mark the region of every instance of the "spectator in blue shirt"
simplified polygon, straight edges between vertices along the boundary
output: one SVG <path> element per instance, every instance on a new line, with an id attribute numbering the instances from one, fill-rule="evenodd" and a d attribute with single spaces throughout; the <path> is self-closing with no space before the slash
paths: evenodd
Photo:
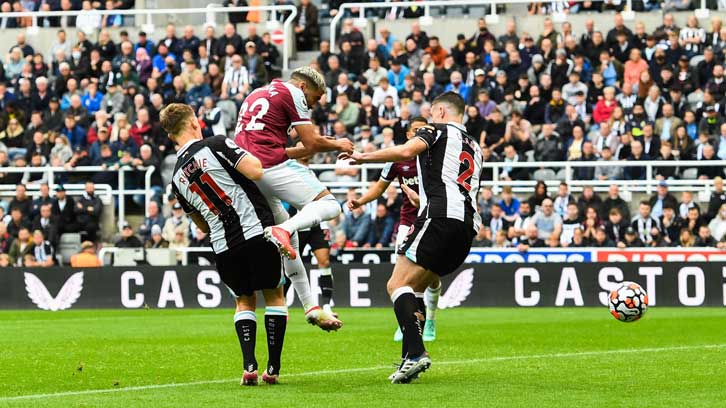
<path id="1" fill-rule="evenodd" d="M 390 68 L 388 72 L 388 78 L 390 85 L 396 88 L 399 93 L 404 89 L 405 85 L 405 81 L 404 80 L 410 71 L 407 67 L 403 66 L 398 60 L 395 59 L 391 61 Z"/>
<path id="2" fill-rule="evenodd" d="M 101 107 L 101 103 L 104 96 L 101 92 L 98 92 L 98 86 L 96 82 L 91 81 L 87 86 L 87 90 L 81 98 L 83 106 L 87 109 L 90 116 L 96 113 Z"/>
<path id="3" fill-rule="evenodd" d="M 64 135 L 69 141 L 73 149 L 82 148 L 86 147 L 86 130 L 77 125 L 75 117 L 72 115 L 66 115 L 64 121 L 65 126 L 61 129 L 60 133 Z"/>
<path id="4" fill-rule="evenodd" d="M 457 71 L 453 71 L 450 76 L 450 83 L 445 87 L 444 92 L 454 92 L 458 94 L 465 100 L 467 99 L 468 95 L 468 88 L 463 81 L 462 74 Z"/>
<path id="5" fill-rule="evenodd" d="M 167 57 L 171 57 L 176 61 L 176 55 L 168 50 L 168 48 L 163 42 L 158 44 L 157 54 L 153 57 L 152 62 L 153 68 L 155 68 L 160 72 L 166 70 L 166 61 L 165 61 Z"/>
<path id="6" fill-rule="evenodd" d="M 501 193 L 502 199 L 498 203 L 505 215 L 505 219 L 511 223 L 519 212 L 520 202 L 517 198 L 513 197 L 512 189 L 511 186 L 504 186 Z"/>
<path id="7" fill-rule="evenodd" d="M 140 48 L 146 49 L 148 55 L 152 55 L 154 47 L 154 42 L 147 38 L 147 34 L 142 30 L 138 35 L 139 40 L 134 47 L 134 51 Z"/>

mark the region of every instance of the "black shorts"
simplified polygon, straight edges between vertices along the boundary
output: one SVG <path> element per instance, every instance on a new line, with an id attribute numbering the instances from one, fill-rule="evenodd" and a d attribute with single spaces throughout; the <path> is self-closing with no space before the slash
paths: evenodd
<path id="1" fill-rule="evenodd" d="M 236 247 L 215 255 L 217 269 L 223 282 L 238 297 L 243 295 L 247 296 L 251 295 L 257 290 L 278 288 L 282 283 L 282 260 L 275 245 L 267 241 L 261 235 L 248 240 Z"/>
<path id="2" fill-rule="evenodd" d="M 330 229 L 322 229 L 318 226 L 313 226 L 310 230 L 304 231 L 298 231 L 300 245 L 299 246 L 300 250 L 303 250 L 308 243 L 313 251 L 328 248 L 329 250 L 330 234 Z"/>
<path id="3" fill-rule="evenodd" d="M 475 233 L 472 226 L 458 220 L 447 218 L 418 218 L 410 229 L 409 233 L 398 252 L 399 255 L 404 255 L 414 263 L 442 276 L 452 273 L 462 265 L 469 253 Z"/>

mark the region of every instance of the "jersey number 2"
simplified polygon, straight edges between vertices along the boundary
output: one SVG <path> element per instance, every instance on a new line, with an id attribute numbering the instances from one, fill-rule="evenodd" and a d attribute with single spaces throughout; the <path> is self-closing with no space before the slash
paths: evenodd
<path id="1" fill-rule="evenodd" d="M 470 183 L 474 172 L 474 160 L 471 154 L 465 151 L 461 151 L 459 158 L 460 162 L 464 165 L 464 168 L 459 175 L 457 179 L 457 183 L 463 187 L 467 191 L 471 191 L 472 187 Z"/>
<path id="2" fill-rule="evenodd" d="M 264 123 L 258 123 L 257 121 L 261 119 L 268 112 L 269 108 L 269 101 L 266 99 L 256 99 L 248 108 L 248 103 L 244 102 L 241 107 L 241 115 L 244 115 L 249 108 L 251 114 L 251 118 L 245 127 L 245 130 L 250 131 L 254 131 L 263 130 L 265 125 Z"/>
<path id="3" fill-rule="evenodd" d="M 219 210 L 210 199 L 207 193 L 211 188 L 211 192 L 215 195 L 217 199 L 228 205 L 232 205 L 232 200 L 227 195 L 211 177 L 209 173 L 203 173 L 200 177 L 199 182 L 196 181 L 190 184 L 190 190 L 198 195 L 213 214 L 217 215 L 221 214 Z M 203 191 L 207 189 L 207 192 Z"/>

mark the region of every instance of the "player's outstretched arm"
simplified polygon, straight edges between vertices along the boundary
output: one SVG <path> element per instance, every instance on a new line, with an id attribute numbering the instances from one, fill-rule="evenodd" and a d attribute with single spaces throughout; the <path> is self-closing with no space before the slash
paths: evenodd
<path id="1" fill-rule="evenodd" d="M 347 204 L 348 208 L 351 210 L 358 208 L 380 197 L 387 188 L 390 183 L 383 180 L 379 180 L 372 186 L 367 190 L 365 194 L 356 200 L 349 200 Z"/>
<path id="2" fill-rule="evenodd" d="M 206 234 L 210 232 L 209 226 L 208 225 L 206 221 L 203 217 L 199 212 L 194 212 L 190 214 L 189 214 L 192 220 L 199 229 Z"/>
<path id="3" fill-rule="evenodd" d="M 419 138 L 412 138 L 405 144 L 383 149 L 373 152 L 368 153 L 354 152 L 350 154 L 344 152 L 338 157 L 343 160 L 351 160 L 351 164 L 371 163 L 390 162 L 396 162 L 408 160 L 417 156 L 428 148 L 427 143 Z"/>
<path id="4" fill-rule="evenodd" d="M 299 136 L 301 141 L 306 149 L 308 155 L 320 152 L 337 151 L 345 152 L 349 153 L 353 151 L 354 147 L 353 142 L 346 138 L 338 139 L 327 138 L 319 135 L 315 130 L 315 126 L 311 124 L 301 124 L 294 127 Z"/>
<path id="5" fill-rule="evenodd" d="M 241 159 L 240 159 L 235 168 L 239 172 L 247 178 L 251 180 L 258 180 L 262 178 L 263 172 L 263 168 L 261 163 L 259 159 L 252 155 L 248 153 Z"/>

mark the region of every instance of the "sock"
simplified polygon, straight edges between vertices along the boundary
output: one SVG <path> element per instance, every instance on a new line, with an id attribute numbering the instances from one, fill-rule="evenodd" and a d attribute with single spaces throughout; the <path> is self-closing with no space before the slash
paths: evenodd
<path id="1" fill-rule="evenodd" d="M 426 320 L 435 320 L 435 314 L 438 307 L 438 303 L 440 294 L 442 288 L 440 280 L 437 288 L 428 287 L 424 295 L 424 299 L 426 307 Z"/>
<path id="2" fill-rule="evenodd" d="M 329 194 L 317 200 L 309 203 L 299 210 L 297 214 L 286 221 L 278 225 L 280 227 L 291 233 L 320 224 L 320 222 L 329 220 L 338 216 L 341 212 L 341 206 L 335 199 L 333 195 Z"/>
<path id="3" fill-rule="evenodd" d="M 271 375 L 276 375 L 280 373 L 281 356 L 286 328 L 288 311 L 286 306 L 267 306 L 265 314 L 265 323 L 267 336 L 268 352 L 268 358 L 267 373 Z"/>
<path id="4" fill-rule="evenodd" d="M 318 305 L 317 299 L 312 292 L 304 265 L 300 256 L 299 256 L 294 260 L 290 260 L 286 258 L 283 258 L 285 272 L 296 292 L 302 304 L 305 311 L 306 311 L 313 307 Z M 299 245 L 298 234 L 294 233 L 291 237 L 291 244 L 299 254 Z"/>
<path id="5" fill-rule="evenodd" d="M 244 369 L 249 372 L 257 370 L 258 365 L 255 356 L 256 330 L 256 314 L 252 311 L 240 311 L 234 314 L 234 321 L 237 334 L 240 344 L 242 352 Z"/>
<path id="6" fill-rule="evenodd" d="M 322 304 L 330 304 L 332 299 L 334 286 L 331 268 L 327 267 L 328 268 L 320 268 L 319 286 L 320 286 L 322 294 Z"/>
<path id="7" fill-rule="evenodd" d="M 424 322 L 427 318 L 426 309 L 424 301 L 424 293 L 416 292 L 415 293 L 416 300 L 417 306 L 417 312 L 421 313 L 422 316 L 424 316 Z"/>
<path id="8" fill-rule="evenodd" d="M 403 334 L 403 354 L 404 358 L 414 358 L 418 357 L 424 353 L 425 349 L 422 337 L 422 330 L 423 316 L 416 312 L 418 308 L 416 298 L 413 289 L 408 286 L 404 286 L 395 290 L 391 296 L 394 305 L 394 309 L 398 322 Z"/>

